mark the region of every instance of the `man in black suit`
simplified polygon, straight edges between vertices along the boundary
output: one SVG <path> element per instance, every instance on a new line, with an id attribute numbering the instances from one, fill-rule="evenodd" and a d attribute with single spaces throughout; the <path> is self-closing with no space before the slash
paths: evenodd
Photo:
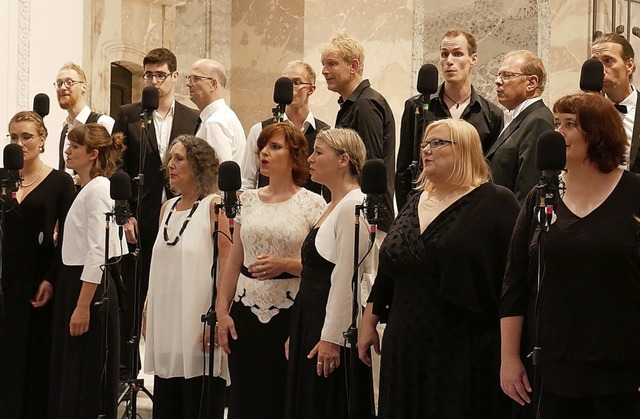
<path id="1" fill-rule="evenodd" d="M 598 58 L 604 66 L 604 75 L 603 92 L 614 104 L 620 115 L 628 138 L 627 159 L 627 169 L 636 172 L 640 172 L 640 158 L 638 158 L 638 151 L 640 147 L 640 121 L 640 109 L 637 105 L 638 99 L 638 93 L 631 83 L 633 74 L 636 68 L 634 51 L 628 40 L 623 35 L 612 33 L 606 33 L 593 41 L 591 49 L 592 57 Z"/>
<path id="2" fill-rule="evenodd" d="M 537 183 L 541 175 L 536 165 L 536 147 L 538 138 L 543 132 L 555 129 L 553 115 L 540 96 L 543 92 L 546 80 L 546 73 L 540 58 L 528 50 L 517 50 L 506 54 L 501 64 L 495 82 L 498 102 L 508 110 L 505 120 L 505 126 L 498 138 L 485 155 L 490 163 L 493 182 L 508 188 L 515 194 L 519 201 L 523 202 L 529 192 Z"/>
<path id="3" fill-rule="evenodd" d="M 153 123 L 148 125 L 147 134 L 141 138 L 140 125 L 141 102 L 121 106 L 114 128 L 114 132 L 124 132 L 127 148 L 123 157 L 123 169 L 133 180 L 141 171 L 144 176 L 144 184 L 142 192 L 141 219 L 136 221 L 137 206 L 137 184 L 133 182 L 131 205 L 132 216 L 125 226 L 125 232 L 129 243 L 134 244 L 140 239 L 140 264 L 141 276 L 139 305 L 137 309 L 140 314 L 147 294 L 152 249 L 159 227 L 158 223 L 161 205 L 167 198 L 172 196 L 162 169 L 162 158 L 172 139 L 182 134 L 194 134 L 199 112 L 176 101 L 174 97 L 175 84 L 179 76 L 176 57 L 169 49 L 159 48 L 150 51 L 143 59 L 144 72 L 143 77 L 146 85 L 157 87 L 159 94 L 159 107 L 153 114 Z M 127 379 L 129 374 L 137 376 L 138 371 L 127 371 L 130 364 L 130 349 L 126 343 L 132 335 L 133 323 L 134 262 L 131 256 L 123 264 L 123 278 L 127 291 L 126 295 L 127 309 L 121 314 L 121 362 L 124 368 L 120 379 Z M 144 149 L 144 167 L 140 170 L 140 148 Z"/>

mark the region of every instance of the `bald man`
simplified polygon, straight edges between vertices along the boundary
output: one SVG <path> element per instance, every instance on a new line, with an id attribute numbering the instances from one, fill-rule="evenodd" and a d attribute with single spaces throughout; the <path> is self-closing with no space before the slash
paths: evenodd
<path id="1" fill-rule="evenodd" d="M 227 80 L 225 69 L 219 62 L 209 59 L 200 59 L 193 63 L 186 78 L 186 84 L 189 90 L 190 98 L 200 111 L 199 121 L 194 134 L 198 137 L 204 139 L 213 147 L 221 161 L 233 160 L 240 165 L 243 158 L 246 140 L 243 128 L 235 112 L 226 104 L 224 97 Z"/>

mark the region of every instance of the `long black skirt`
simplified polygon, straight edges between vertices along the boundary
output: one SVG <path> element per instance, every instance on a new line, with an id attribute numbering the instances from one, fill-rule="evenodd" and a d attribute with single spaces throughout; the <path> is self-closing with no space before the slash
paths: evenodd
<path id="1" fill-rule="evenodd" d="M 291 309 L 283 309 L 267 323 L 261 323 L 249 308 L 240 303 L 234 303 L 231 310 L 230 314 L 234 321 L 239 340 L 230 342 L 231 353 L 229 357 L 229 365 L 231 377 L 231 387 L 229 413 L 229 419 L 282 419 L 284 415 L 286 388 L 287 362 L 284 350 L 284 345 L 289 335 L 289 329 L 291 314 Z"/>
<path id="2" fill-rule="evenodd" d="M 119 359 L 119 337 L 118 298 L 113 279 L 110 276 L 107 294 L 109 304 L 96 305 L 103 297 L 103 285 L 98 286 L 91 305 L 89 330 L 81 336 L 70 336 L 69 323 L 77 302 L 82 285 L 80 278 L 83 266 L 63 266 L 56 284 L 51 371 L 51 385 L 49 397 L 49 419 L 75 419 L 96 418 L 102 412 L 109 418 L 116 418 L 117 410 Z M 104 341 L 106 328 L 106 344 Z"/>

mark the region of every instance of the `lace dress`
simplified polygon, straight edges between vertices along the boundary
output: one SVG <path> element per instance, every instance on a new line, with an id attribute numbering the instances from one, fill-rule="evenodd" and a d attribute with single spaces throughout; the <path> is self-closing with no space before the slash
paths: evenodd
<path id="1" fill-rule="evenodd" d="M 290 309 L 298 292 L 301 278 L 285 273 L 278 279 L 259 281 L 249 276 L 247 270 L 243 270 L 238 279 L 234 301 L 230 312 L 235 324 L 239 339 L 230 343 L 231 351 L 229 362 L 232 384 L 229 418 L 282 418 L 285 400 L 285 387 L 287 363 L 284 354 L 284 344 L 289 335 Z M 287 200 L 279 203 L 263 203 L 258 196 L 258 190 L 248 190 L 241 196 L 242 210 L 236 221 L 241 224 L 241 235 L 244 252 L 243 267 L 247 267 L 258 260 L 258 255 L 265 254 L 291 258 L 300 258 L 300 249 L 303 241 L 315 222 L 320 216 L 326 204 L 322 197 L 303 188 Z"/>

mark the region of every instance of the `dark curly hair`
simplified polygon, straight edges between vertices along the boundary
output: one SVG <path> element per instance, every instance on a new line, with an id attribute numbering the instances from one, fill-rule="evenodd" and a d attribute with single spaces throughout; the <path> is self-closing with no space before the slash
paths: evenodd
<path id="1" fill-rule="evenodd" d="M 597 166 L 601 172 L 608 173 L 625 162 L 625 156 L 627 144 L 627 137 L 620 116 L 614 107 L 611 101 L 596 93 L 578 93 L 564 96 L 557 100 L 553 107 L 553 112 L 575 114 L 577 126 L 584 134 L 587 144 L 587 155 L 590 162 Z"/>
<path id="2" fill-rule="evenodd" d="M 170 153 L 171 149 L 176 143 L 180 143 L 185 147 L 187 159 L 191 166 L 196 183 L 199 195 L 206 196 L 211 194 L 217 191 L 217 183 L 219 163 L 219 159 L 215 151 L 208 142 L 192 135 L 180 135 L 171 142 L 165 153 L 163 160 L 163 168 L 168 177 L 168 170 L 167 165 L 170 159 Z"/>
<path id="3" fill-rule="evenodd" d="M 304 135 L 298 129 L 288 122 L 283 122 L 270 125 L 264 128 L 259 135 L 257 141 L 257 155 L 265 147 L 270 139 L 278 135 L 282 135 L 288 148 L 293 161 L 292 176 L 294 183 L 299 186 L 303 186 L 307 181 L 309 174 L 309 166 L 307 160 L 309 154 L 308 143 Z"/>
<path id="4" fill-rule="evenodd" d="M 98 156 L 93 165 L 90 171 L 90 177 L 102 176 L 109 177 L 117 170 L 117 163 L 120 159 L 126 147 L 124 143 L 124 135 L 121 133 L 117 133 L 111 136 L 105 127 L 97 123 L 89 123 L 87 124 L 78 126 L 69 131 L 68 136 L 69 141 L 81 145 L 86 145 L 88 151 L 98 150 Z"/>

